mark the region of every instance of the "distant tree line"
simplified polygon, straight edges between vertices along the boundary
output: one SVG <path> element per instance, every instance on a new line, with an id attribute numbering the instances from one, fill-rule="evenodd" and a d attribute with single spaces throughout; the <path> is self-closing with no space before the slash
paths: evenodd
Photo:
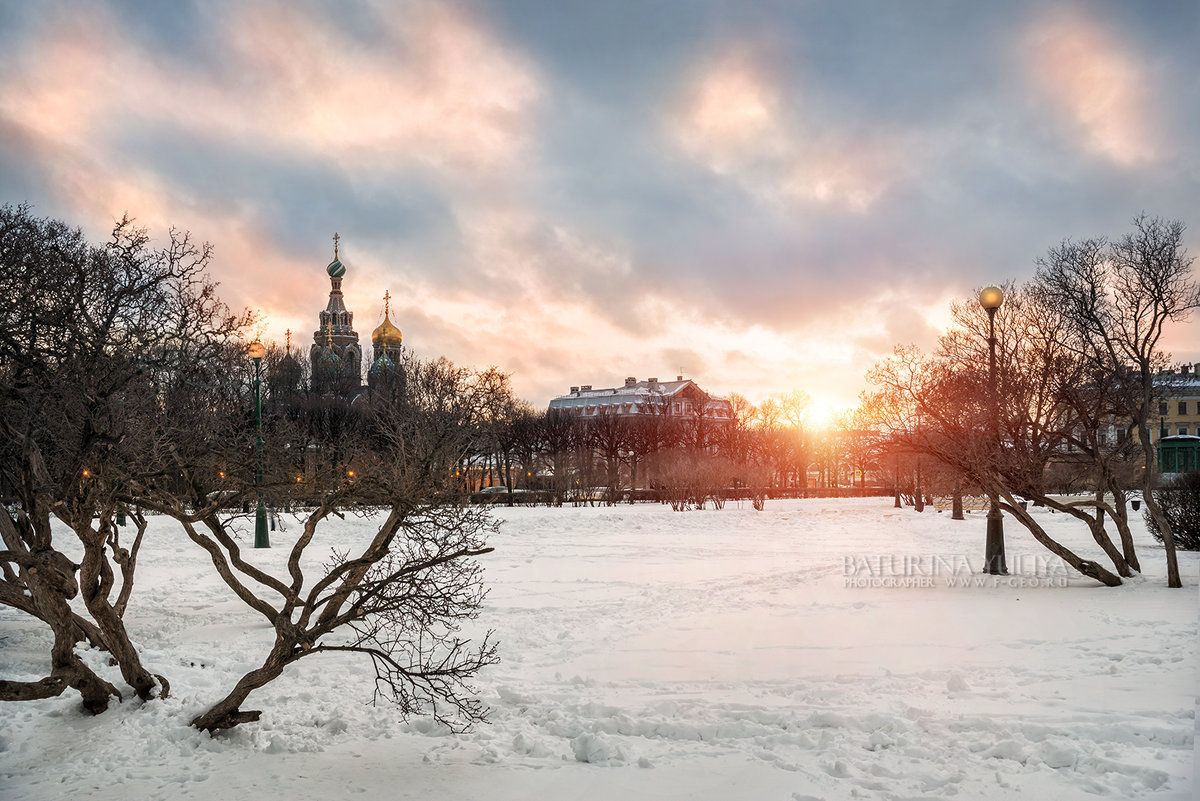
<path id="1" fill-rule="evenodd" d="M 493 367 L 479 373 L 482 402 L 479 417 L 468 433 L 470 443 L 454 473 L 461 491 L 469 496 L 490 488 L 509 490 L 509 496 L 492 496 L 506 502 L 561 504 L 659 500 L 679 508 L 722 504 L 730 497 L 798 496 L 849 486 L 865 487 L 866 477 L 883 478 L 872 454 L 873 444 L 835 427 L 827 431 L 808 426 L 809 397 L 795 390 L 754 405 L 738 394 L 731 395 L 732 417 L 672 415 L 670 398 L 650 396 L 640 398 L 641 413 L 580 415 L 561 409 L 537 409 L 515 394 L 508 375 Z M 265 412 L 275 420 L 309 420 L 305 425 L 336 429 L 384 389 L 362 389 L 361 394 L 335 395 L 311 391 L 310 366 L 272 345 L 265 359 Z M 293 442 L 291 463 L 278 468 L 300 473 L 304 442 Z M 290 487 L 280 479 L 272 484 L 302 496 L 304 485 Z M 411 354 L 401 359 L 400 373 L 410 371 Z M 275 503 L 287 503 L 286 491 Z"/>

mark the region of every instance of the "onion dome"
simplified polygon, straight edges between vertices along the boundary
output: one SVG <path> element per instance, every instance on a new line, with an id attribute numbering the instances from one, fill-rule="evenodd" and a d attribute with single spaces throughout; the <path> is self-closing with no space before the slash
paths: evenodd
<path id="1" fill-rule="evenodd" d="M 370 372 L 377 375 L 391 370 L 395 367 L 394 363 L 385 352 L 379 357 L 371 368 Z"/>
<path id="2" fill-rule="evenodd" d="M 298 382 L 302 374 L 302 369 L 300 363 L 288 352 L 280 361 L 275 369 L 275 373 L 278 378 L 285 383 L 290 385 Z"/>
<path id="3" fill-rule="evenodd" d="M 333 237 L 334 247 L 334 258 L 329 264 L 326 269 L 328 275 L 332 278 L 341 278 L 345 275 L 346 269 L 339 259 L 338 247 L 340 238 L 340 235 L 335 232 Z"/>
<path id="4" fill-rule="evenodd" d="M 372 334 L 372 343 L 376 346 L 400 346 L 402 343 L 402 332 L 391 322 L 387 313 L 385 311 L 385 318 L 381 325 L 376 328 Z"/>

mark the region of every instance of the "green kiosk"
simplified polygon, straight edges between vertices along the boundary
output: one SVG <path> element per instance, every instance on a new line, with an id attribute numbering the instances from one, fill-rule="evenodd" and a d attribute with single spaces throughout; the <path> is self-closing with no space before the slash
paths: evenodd
<path id="1" fill-rule="evenodd" d="M 1157 445 L 1157 464 L 1160 475 L 1185 473 L 1200 470 L 1200 436 L 1188 435 L 1175 435 L 1161 438 Z"/>

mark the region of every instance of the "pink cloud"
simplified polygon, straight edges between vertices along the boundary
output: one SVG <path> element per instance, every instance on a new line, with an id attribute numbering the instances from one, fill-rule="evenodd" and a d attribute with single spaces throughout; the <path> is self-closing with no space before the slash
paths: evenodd
<path id="1" fill-rule="evenodd" d="M 419 162 L 477 178 L 480 172 L 509 169 L 522 158 L 529 143 L 540 90 L 535 72 L 516 54 L 465 15 L 444 6 L 421 3 L 407 9 L 385 6 L 380 40 L 367 47 L 290 4 L 265 0 L 234 5 L 213 42 L 223 55 L 220 73 L 194 71 L 191 64 L 165 59 L 129 43 L 118 26 L 100 7 L 85 15 L 58 14 L 14 56 L 18 78 L 0 89 L 0 113 L 54 146 L 102 152 L 116 126 L 146 121 L 166 122 L 182 130 L 230 141 L 268 141 L 312 158 L 370 171 L 396 164 Z"/>
<path id="2" fill-rule="evenodd" d="M 739 163 L 780 149 L 784 145 L 778 93 L 769 74 L 742 48 L 735 48 L 713 61 L 704 63 L 686 81 L 679 106 L 674 115 L 675 135 L 687 151 L 719 173 L 737 171 Z"/>
<path id="3" fill-rule="evenodd" d="M 137 125 L 157 125 L 215 142 L 266 143 L 290 156 L 354 172 L 358 181 L 384 180 L 391 169 L 417 163 L 431 167 L 452 181 L 477 187 L 521 168 L 533 131 L 540 91 L 539 78 L 520 56 L 466 14 L 437 3 L 381 4 L 378 37 L 367 47 L 330 24 L 284 2 L 232 3 L 228 13 L 209 16 L 220 25 L 209 38 L 221 56 L 219 70 L 195 70 L 193 64 L 166 58 L 138 45 L 103 7 L 54 14 L 9 57 L 11 79 L 0 85 L 0 116 L 15 132 L 24 151 L 44 166 L 46 183 L 72 219 L 89 222 L 91 236 L 103 239 L 108 223 L 128 212 L 160 239 L 171 225 L 218 242 L 213 268 L 231 305 L 261 306 L 271 320 L 266 334 L 281 341 L 288 326 L 306 342 L 327 289 L 320 280 L 328 254 L 323 252 L 300 264 L 278 243 L 270 241 L 251 202 L 226 198 L 218 205 L 144 167 L 115 139 Z M 388 280 L 378 268 L 362 275 L 361 297 L 347 298 L 359 309 L 373 309 Z"/>
<path id="4" fill-rule="evenodd" d="M 1148 70 L 1129 45 L 1114 32 L 1083 11 L 1060 10 L 1036 20 L 1030 28 L 1025 41 L 1027 75 L 1042 97 L 1047 100 L 1056 114 L 1072 128 L 1086 148 L 1119 164 L 1128 166 L 1155 159 L 1159 146 L 1155 132 L 1156 111 L 1150 99 Z"/>
<path id="5" fill-rule="evenodd" d="M 367 49 L 325 22 L 306 15 L 289 3 L 268 1 L 238 6 L 223 30 L 232 63 L 229 71 L 244 81 L 245 96 L 226 99 L 226 113 L 246 114 L 255 126 L 309 151 L 350 163 L 416 160 L 460 170 L 510 168 L 527 147 L 531 120 L 540 92 L 538 78 L 525 62 L 465 15 L 445 5 L 418 3 L 412 7 L 384 6 L 380 42 Z"/>
<path id="6" fill-rule="evenodd" d="M 778 77 L 755 61 L 746 47 L 735 47 L 719 58 L 701 63 L 692 75 L 686 77 L 680 91 L 681 100 L 671 115 L 667 130 L 687 154 L 716 173 L 736 181 L 765 203 L 786 207 L 814 204 L 865 213 L 902 173 L 885 132 L 862 133 L 820 120 L 817 114 L 799 104 L 803 88 L 790 83 L 785 93 Z"/>

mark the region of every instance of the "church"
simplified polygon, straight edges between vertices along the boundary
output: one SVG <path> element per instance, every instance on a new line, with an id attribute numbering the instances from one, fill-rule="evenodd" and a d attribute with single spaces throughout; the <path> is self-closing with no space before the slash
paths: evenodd
<path id="1" fill-rule="evenodd" d="M 319 327 L 314 333 L 309 355 L 311 388 L 314 395 L 331 395 L 355 400 L 363 394 L 362 366 L 363 353 L 358 334 L 353 327 L 353 313 L 346 308 L 341 286 L 348 269 L 339 259 L 339 236 L 334 234 L 334 259 L 325 267 L 331 286 L 327 305 L 319 314 Z M 384 292 L 384 320 L 371 334 L 371 363 L 366 376 L 368 391 L 395 391 L 403 387 L 403 355 L 402 332 L 390 321 L 390 293 Z"/>

